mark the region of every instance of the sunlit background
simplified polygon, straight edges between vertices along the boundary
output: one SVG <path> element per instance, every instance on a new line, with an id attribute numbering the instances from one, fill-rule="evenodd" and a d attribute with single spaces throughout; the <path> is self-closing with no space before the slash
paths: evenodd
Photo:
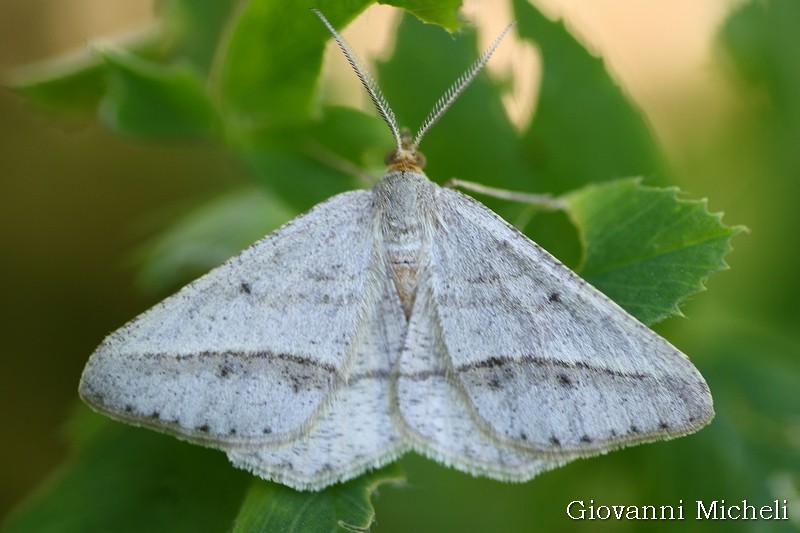
<path id="1" fill-rule="evenodd" d="M 144 292 L 134 283 L 136 246 L 196 202 L 247 181 L 247 172 L 225 153 L 182 146 L 139 144 L 115 136 L 96 125 L 53 119 L 28 106 L 5 88 L 0 92 L 0 225 L 2 302 L 0 364 L 0 517 L 34 489 L 65 459 L 64 425 L 76 403 L 78 378 L 85 361 L 102 337 L 164 295 Z M 708 337 L 734 327 L 753 332 L 753 358 L 780 359 L 796 370 L 800 354 L 797 231 L 800 170 L 784 143 L 799 131 L 797 117 L 782 120 L 780 103 L 766 89 L 741 77 L 722 48 L 716 32 L 739 0 L 605 1 L 546 0 L 537 3 L 550 17 L 563 17 L 584 43 L 604 57 L 609 68 L 644 113 L 667 153 L 679 187 L 695 198 L 709 197 L 711 211 L 724 211 L 726 223 L 747 225 L 752 233 L 735 239 L 735 251 L 727 258 L 733 270 L 712 276 L 707 292 L 696 296 L 683 309 L 689 320 L 672 319 L 663 327 L 678 345 L 702 346 Z M 140 29 L 152 22 L 150 0 L 3 0 L 0 4 L 0 74 L 8 79 L 19 66 L 83 48 L 97 40 Z M 535 87 L 537 58 L 534 50 L 512 53 L 509 45 L 490 66 L 495 76 L 507 76 L 516 89 L 505 103 L 512 116 L 521 117 L 535 104 L 526 88 Z M 367 11 L 346 33 L 356 50 L 368 58 L 387 53 L 396 13 L 380 5 Z M 467 1 L 463 13 L 480 28 L 481 43 L 488 44 L 511 17 L 502 2 Z M 329 90 L 342 100 L 365 102 L 360 90 L 349 91 L 353 79 L 338 57 L 329 60 L 325 72 L 333 77 Z M 800 413 L 782 429 L 800 454 Z M 800 509 L 796 486 L 779 480 L 786 495 Z M 789 72 L 787 87 L 800 76 Z M 330 73 L 344 70 L 341 80 Z"/>

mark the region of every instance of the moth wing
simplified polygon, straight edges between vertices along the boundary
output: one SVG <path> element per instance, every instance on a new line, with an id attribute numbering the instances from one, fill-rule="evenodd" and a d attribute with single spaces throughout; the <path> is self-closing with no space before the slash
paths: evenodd
<path id="1" fill-rule="evenodd" d="M 218 447 L 287 440 L 307 432 L 346 377 L 366 310 L 380 292 L 367 272 L 373 259 L 375 226 L 371 192 L 355 191 L 335 196 L 283 226 L 109 335 L 92 355 L 81 377 L 80 394 L 90 406 L 112 417 L 170 433 L 185 439 Z"/>
<path id="2" fill-rule="evenodd" d="M 713 415 L 712 399 L 705 381 L 688 358 L 483 205 L 456 191 L 437 188 L 438 229 L 432 239 L 429 264 L 431 298 L 441 330 L 442 350 L 449 358 L 453 376 L 468 400 L 478 424 L 499 442 L 564 458 L 601 453 L 617 447 L 692 433 L 709 422 Z"/>
<path id="3" fill-rule="evenodd" d="M 565 462 L 564 458 L 552 458 L 533 450 L 516 449 L 512 446 L 499 445 L 491 433 L 484 431 L 474 414 L 469 397 L 458 382 L 454 381 L 452 360 L 448 355 L 428 281 L 423 277 L 420 283 L 410 320 L 406 342 L 395 371 L 395 395 L 397 424 L 416 451 L 442 463 L 476 475 L 484 475 L 503 480 L 526 480 L 545 470 L 554 468 Z"/>
<path id="4" fill-rule="evenodd" d="M 384 465 L 400 456 L 407 448 L 405 441 L 396 429 L 391 414 L 391 372 L 396 362 L 405 337 L 406 321 L 396 292 L 380 260 L 377 256 L 371 272 L 375 277 L 375 286 L 380 290 L 367 308 L 361 333 L 355 342 L 351 371 L 315 425 L 302 439 L 283 443 L 265 443 L 258 447 L 231 449 L 227 454 L 235 465 L 249 470 L 260 477 L 278 482 L 299 490 L 319 490 L 335 482 L 340 482 L 359 476 L 366 470 Z"/>

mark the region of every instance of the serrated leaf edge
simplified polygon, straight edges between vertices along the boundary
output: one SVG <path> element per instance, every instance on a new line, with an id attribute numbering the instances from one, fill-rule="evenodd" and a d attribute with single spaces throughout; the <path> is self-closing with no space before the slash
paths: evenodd
<path id="1" fill-rule="evenodd" d="M 696 283 L 687 285 L 687 292 L 678 298 L 668 307 L 668 311 L 657 315 L 647 325 L 652 325 L 672 316 L 685 317 L 680 307 L 693 296 L 707 290 L 706 282 L 712 274 L 726 270 L 730 267 L 725 258 L 733 249 L 732 238 L 741 233 L 749 232 L 748 228 L 742 225 L 726 226 L 722 221 L 725 212 L 710 212 L 707 198 L 695 199 L 681 198 L 682 191 L 678 186 L 658 187 L 643 185 L 643 177 L 630 177 L 598 183 L 592 183 L 578 189 L 566 193 L 560 197 L 565 203 L 564 211 L 577 231 L 582 250 L 581 258 L 574 271 L 581 273 L 587 257 L 589 247 L 583 225 L 579 221 L 573 208 L 570 199 L 593 189 L 628 182 L 642 190 L 667 194 L 669 198 L 684 206 L 693 206 L 701 209 L 702 213 L 712 218 L 718 223 L 720 232 L 709 238 L 688 243 L 680 248 L 661 250 L 656 254 L 642 258 L 638 262 L 645 261 L 666 255 L 670 253 L 705 244 L 718 239 L 725 239 L 726 245 L 716 265 L 712 265 L 706 273 L 697 279 Z M 593 274 L 630 266 L 625 264 L 616 264 L 612 267 Z"/>

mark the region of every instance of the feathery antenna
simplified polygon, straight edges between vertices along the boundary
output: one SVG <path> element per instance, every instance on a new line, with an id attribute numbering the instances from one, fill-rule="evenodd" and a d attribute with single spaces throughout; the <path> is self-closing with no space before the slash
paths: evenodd
<path id="1" fill-rule="evenodd" d="M 322 21 L 328 29 L 344 54 L 360 80 L 385 123 L 389 126 L 396 142 L 398 151 L 402 149 L 402 144 L 400 132 L 395 116 L 388 104 L 383 94 L 371 74 L 368 72 L 343 38 L 333 27 L 323 14 L 316 8 L 311 9 Z"/>
<path id="2" fill-rule="evenodd" d="M 415 153 L 425 133 L 436 123 L 459 96 L 475 78 L 485 65 L 504 37 L 516 22 L 509 23 L 502 32 L 468 70 L 459 77 L 436 103 L 431 111 L 424 121 L 410 146 L 408 140 L 404 142 L 394 114 L 375 80 L 352 51 L 347 43 L 318 9 L 312 7 L 311 11 L 319 17 L 328 29 L 357 75 L 383 120 L 390 127 L 397 146 L 397 152 Z"/>
<path id="3" fill-rule="evenodd" d="M 504 37 L 516 22 L 511 21 L 502 32 L 493 42 L 487 50 L 477 59 L 473 65 L 454 82 L 437 102 L 423 123 L 415 137 L 411 148 L 412 152 L 416 150 L 425 134 L 441 117 L 457 98 L 475 78 L 485 65 Z"/>

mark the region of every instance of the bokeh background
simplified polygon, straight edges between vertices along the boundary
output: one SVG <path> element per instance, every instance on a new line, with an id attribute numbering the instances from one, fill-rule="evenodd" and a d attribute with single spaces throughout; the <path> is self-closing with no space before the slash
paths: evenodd
<path id="1" fill-rule="evenodd" d="M 736 238 L 728 261 L 732 269 L 711 277 L 707 290 L 682 307 L 688 319 L 672 318 L 658 329 L 693 358 L 714 391 L 719 418 L 701 434 L 645 452 L 638 448 L 575 464 L 532 481 L 563 496 L 625 503 L 635 499 L 636 488 L 665 482 L 647 475 L 664 446 L 682 446 L 684 477 L 699 475 L 709 463 L 725 465 L 730 480 L 696 479 L 706 498 L 788 500 L 793 519 L 789 524 L 727 524 L 745 531 L 800 527 L 797 458 L 800 453 L 800 415 L 794 395 L 800 396 L 800 262 L 796 238 L 800 190 L 800 10 L 796 1 L 703 0 L 588 2 L 549 0 L 536 2 L 550 17 L 563 17 L 582 42 L 605 59 L 608 68 L 645 115 L 667 158 L 675 184 L 695 198 L 709 197 L 711 211 L 724 211 L 726 223 L 748 225 L 751 233 Z M 225 151 L 176 144 L 135 142 L 109 132 L 94 122 L 50 117 L 3 88 L 0 92 L 0 292 L 2 299 L 0 366 L 0 518 L 36 490 L 68 456 L 64 427 L 77 404 L 76 387 L 84 362 L 103 336 L 168 293 L 145 285 L 137 275 L 137 253 L 141 245 L 192 206 L 249 183 L 248 171 Z M 377 531 L 441 530 L 532 530 L 545 524 L 561 530 L 612 526 L 569 522 L 560 507 L 522 518 L 536 493 L 457 474 L 418 457 L 402 461 L 410 481 L 405 488 L 383 488 L 377 502 Z M 7 80 L 20 66 L 84 47 L 89 43 L 147 26 L 153 18 L 150 0 L 3 0 L 0 4 L 0 72 Z M 516 88 L 505 102 L 512 117 L 523 117 L 535 105 L 536 55 L 501 51 L 491 70 L 500 77 L 517 67 Z M 361 55 L 380 58 L 391 52 L 395 15 L 382 7 L 369 9 L 346 34 Z M 468 1 L 464 13 L 479 26 L 481 43 L 488 43 L 511 16 L 502 2 Z M 364 103 L 348 72 L 333 58 L 325 68 L 334 98 L 359 105 Z M 614 527 L 645 530 L 645 525 L 630 523 Z M 554 497 L 547 505 L 567 504 Z M 703 439 L 726 446 L 702 445 Z"/>

